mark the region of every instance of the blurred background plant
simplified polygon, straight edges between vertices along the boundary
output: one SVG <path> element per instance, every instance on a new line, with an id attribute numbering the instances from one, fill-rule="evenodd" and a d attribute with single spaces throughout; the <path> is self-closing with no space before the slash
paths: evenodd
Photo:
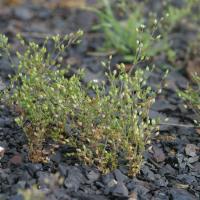
<path id="1" fill-rule="evenodd" d="M 178 36 L 179 33 L 175 34 L 174 33 L 170 34 L 172 30 L 177 29 L 178 23 L 183 23 L 193 29 L 198 29 L 198 25 L 200 17 L 192 14 L 194 9 L 200 9 L 200 5 L 198 0 L 184 0 L 184 6 L 180 7 L 178 3 L 170 0 L 163 1 L 162 7 L 155 10 L 155 14 L 153 10 L 147 13 L 145 7 L 146 9 L 147 4 L 151 5 L 151 1 L 146 1 L 119 0 L 103 0 L 98 2 L 102 4 L 102 8 L 86 7 L 84 9 L 92 11 L 98 14 L 100 23 L 92 27 L 93 31 L 94 30 L 102 29 L 106 36 L 106 39 L 103 47 L 99 47 L 96 49 L 100 52 L 110 51 L 114 54 L 119 54 L 124 56 L 124 61 L 131 62 L 134 60 L 135 56 L 136 42 L 137 34 L 135 28 L 140 24 L 145 24 L 146 27 L 142 35 L 141 42 L 146 44 L 148 44 L 146 50 L 147 55 L 154 56 L 160 53 L 164 53 L 168 60 L 168 62 L 160 66 L 161 68 L 165 69 L 169 68 L 175 71 L 183 69 L 182 65 L 176 64 L 179 56 L 175 49 L 173 48 L 174 38 Z M 156 18 L 160 18 L 165 15 L 169 12 L 169 18 L 163 20 L 162 23 L 159 23 L 158 22 L 156 32 L 153 26 Z M 155 35 L 162 35 L 157 44 L 148 36 L 155 31 Z M 188 51 L 192 50 L 191 49 L 189 44 Z M 195 23 L 188 23 L 192 21 Z M 195 43 L 192 40 L 191 43 Z"/>
<path id="2" fill-rule="evenodd" d="M 187 89 L 183 92 L 177 90 L 177 91 L 179 95 L 186 103 L 187 104 L 183 105 L 185 107 L 183 108 L 188 108 L 188 107 L 194 111 L 194 112 L 198 117 L 200 120 L 200 77 L 198 77 L 196 71 L 195 74 L 191 73 L 192 76 L 196 82 L 198 88 L 195 89 L 193 88 L 188 84 L 187 85 Z M 200 121 L 194 120 L 194 122 L 200 126 Z"/>
<path id="3" fill-rule="evenodd" d="M 182 105 L 185 107 L 183 108 L 188 108 L 192 109 L 199 119 L 199 121 L 195 120 L 193 121 L 200 126 L 200 78 L 198 74 L 199 74 L 200 74 L 200 61 L 199 57 L 196 57 L 196 59 L 195 61 L 197 62 L 198 59 L 199 63 L 199 70 L 197 74 L 196 70 L 195 73 L 190 72 L 190 73 L 192 80 L 193 84 L 195 84 L 194 88 L 187 83 L 187 87 L 185 91 L 184 92 L 177 90 L 176 91 L 181 98 L 185 101 L 187 105 Z M 193 43 L 195 44 L 192 44 L 193 53 L 194 55 L 197 56 L 199 52 L 200 52 L 200 48 L 199 46 L 200 42 L 199 43 L 199 44 Z M 197 45 L 199 48 L 197 53 L 196 49 Z M 199 37 L 199 42 L 200 40 L 200 38 Z"/>
<path id="4" fill-rule="evenodd" d="M 162 3 L 154 4 L 156 0 L 146 0 L 142 1 L 134 0 L 96 0 L 96 3 L 88 4 L 89 0 L 30 0 L 29 2 L 47 7 L 51 10 L 57 7 L 70 8 L 70 10 L 74 10 L 77 8 L 83 8 L 87 10 L 95 12 L 99 17 L 98 24 L 93 26 L 91 32 L 103 32 L 106 37 L 104 44 L 95 48 L 97 51 L 95 55 L 106 56 L 115 54 L 124 56 L 122 62 L 128 63 L 133 61 L 135 57 L 135 50 L 137 37 L 135 27 L 142 24 L 146 25 L 145 29 L 143 32 L 141 40 L 142 43 L 148 43 L 146 50 L 146 54 L 153 57 L 153 63 L 163 57 L 168 61 L 164 63 L 159 63 L 160 68 L 164 70 L 169 69 L 175 71 L 184 71 L 187 67 L 188 61 L 196 56 L 194 53 L 197 49 L 197 41 L 199 37 L 200 5 L 198 0 L 181 0 L 183 1 L 162 0 Z M 162 35 L 158 42 L 149 39 L 150 33 L 152 33 L 155 19 L 159 19 L 167 14 L 169 12 L 169 17 L 161 22 L 163 23 L 159 23 L 154 35 Z M 5 3 L 11 6 L 18 6 L 28 1 L 25 0 L 0 0 L 0 5 Z M 197 35 L 188 34 L 184 35 L 184 30 L 189 30 Z M 182 44 L 182 49 L 186 48 L 184 52 L 176 45 L 181 43 L 177 40 L 181 40 Z M 186 71 L 190 79 L 194 81 L 190 74 Z M 91 5 L 91 7 L 86 7 L 87 5 Z M 193 73 L 198 70 L 192 70 Z M 189 67 L 189 71 L 191 71 L 191 67 Z"/>
<path id="5" fill-rule="evenodd" d="M 40 186 L 39 184 L 35 184 L 30 188 L 26 188 L 25 190 L 19 189 L 18 192 L 22 195 L 24 200 L 47 200 L 51 199 L 50 196 L 51 193 L 47 194 L 46 194 L 44 190 L 40 189 L 39 189 L 41 184 L 48 186 L 50 191 L 54 191 L 59 188 L 58 187 L 62 185 L 64 181 L 64 178 L 57 172 L 58 173 L 54 174 L 51 173 L 49 177 L 44 177 L 43 182 L 40 182 Z"/>
<path id="6" fill-rule="evenodd" d="M 135 50 L 137 45 L 136 43 L 136 39 L 141 40 L 141 43 L 148 44 L 148 48 L 146 51 L 148 55 L 154 55 L 158 51 L 157 47 L 156 49 L 149 48 L 149 41 L 152 38 L 153 34 L 159 25 L 159 22 L 153 20 L 154 26 L 152 30 L 147 27 L 142 33 L 142 37 L 137 39 L 137 33 L 136 28 L 142 24 L 146 24 L 146 20 L 142 15 L 144 9 L 145 1 L 139 4 L 133 3 L 126 3 L 125 1 L 121 1 L 115 5 L 117 6 L 112 9 L 111 2 L 113 6 L 118 1 L 113 1 L 103 0 L 102 3 L 104 7 L 102 10 L 92 7 L 86 7 L 85 9 L 92 11 L 98 14 L 100 19 L 100 24 L 93 26 L 92 29 L 95 30 L 102 28 L 106 35 L 106 40 L 104 46 L 100 51 L 113 50 L 117 50 L 114 52 L 122 55 L 127 55 L 124 57 L 125 61 L 130 61 L 132 62 L 135 58 Z M 116 13 L 119 13 L 119 17 L 122 19 L 116 19 Z"/>

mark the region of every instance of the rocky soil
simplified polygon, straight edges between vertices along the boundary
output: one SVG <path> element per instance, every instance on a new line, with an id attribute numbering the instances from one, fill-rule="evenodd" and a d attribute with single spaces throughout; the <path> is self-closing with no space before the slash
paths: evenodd
<path id="1" fill-rule="evenodd" d="M 183 100 L 179 98 L 176 92 L 177 89 L 183 91 L 186 87 L 188 82 L 191 84 L 188 73 L 193 70 L 200 71 L 200 67 L 198 59 L 193 54 L 189 55 L 190 61 L 184 56 L 188 53 L 187 49 L 189 42 L 197 40 L 196 35 L 197 30 L 188 27 L 187 24 L 179 23 L 173 33 L 173 48 L 177 53 L 176 60 L 183 69 L 180 71 L 170 71 L 164 83 L 169 83 L 169 87 L 163 90 L 161 94 L 156 96 L 156 101 L 151 108 L 149 114 L 150 118 L 156 118 L 161 116 L 161 119 L 169 118 L 168 124 L 161 124 L 159 137 L 153 137 L 152 142 L 153 146 L 152 150 L 143 152 L 143 157 L 146 163 L 136 177 L 126 175 L 130 172 L 123 162 L 119 163 L 119 167 L 110 173 L 103 175 L 96 169 L 84 165 L 80 165 L 79 161 L 73 157 L 64 157 L 63 154 L 70 153 L 76 150 L 66 145 L 60 145 L 55 152 L 57 154 L 51 157 L 48 163 L 31 163 L 28 159 L 28 152 L 27 139 L 22 129 L 14 121 L 15 116 L 8 107 L 0 110 L 0 200 L 24 200 L 21 194 L 17 193 L 19 189 L 24 190 L 31 187 L 36 183 L 38 189 L 44 194 L 46 199 L 53 200 L 107 200 L 111 199 L 122 200 L 196 200 L 200 199 L 200 131 L 193 122 L 193 119 L 198 119 L 192 111 L 183 108 Z M 71 45 L 62 56 L 64 57 L 61 70 L 70 64 L 71 68 L 67 78 L 71 77 L 80 68 L 85 68 L 85 77 L 82 82 L 84 86 L 91 80 L 95 79 L 108 81 L 104 74 L 106 69 L 101 66 L 101 61 L 107 61 L 109 55 L 103 57 L 92 53 L 96 52 L 96 48 L 102 45 L 105 40 L 105 36 L 101 30 L 95 32 L 91 30 L 91 27 L 98 22 L 98 17 L 93 13 L 76 8 L 56 6 L 52 7 L 49 3 L 45 4 L 39 4 L 27 2 L 17 5 L 15 0 L 10 5 L 8 0 L 7 3 L 2 3 L 0 11 L 0 34 L 5 34 L 9 39 L 11 55 L 16 64 L 20 60 L 15 56 L 16 51 L 23 52 L 24 50 L 20 43 L 15 36 L 19 31 L 26 42 L 32 41 L 41 45 L 46 36 L 56 35 L 58 32 L 62 37 L 68 33 L 75 32 L 79 29 L 83 29 L 85 34 L 82 38 L 82 43 L 78 45 Z M 161 52 L 150 61 L 136 67 L 152 66 L 153 62 L 157 66 L 149 79 L 147 84 L 155 88 L 160 82 L 161 78 L 164 74 L 161 66 L 169 63 L 165 53 Z M 14 71 L 4 52 L 1 52 L 0 67 L 1 78 L 5 85 L 9 85 L 8 73 L 14 76 Z M 112 66 L 113 70 L 117 63 L 123 62 L 123 57 L 118 55 L 113 55 Z M 63 183 L 59 185 L 53 176 L 58 171 L 63 179 Z M 146 12 L 158 6 L 159 1 L 152 1 L 152 4 L 147 6 Z M 50 53 L 53 49 L 53 42 L 51 41 L 47 46 Z M 54 188 L 53 190 L 44 178 L 48 179 L 50 183 L 54 183 Z M 97 3 L 93 0 L 86 2 L 91 6 Z M 88 93 L 90 97 L 96 96 L 91 89 Z M 44 145 L 44 149 L 49 149 L 50 145 Z M 181 1 L 177 1 L 181 6 Z M 5 89 L 1 86 L 1 90 Z M 126 63 L 128 68 L 129 63 Z"/>

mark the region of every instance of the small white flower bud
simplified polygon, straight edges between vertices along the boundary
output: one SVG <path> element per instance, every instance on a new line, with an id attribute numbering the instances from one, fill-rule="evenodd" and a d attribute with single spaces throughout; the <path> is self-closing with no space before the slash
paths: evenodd
<path id="1" fill-rule="evenodd" d="M 99 81 L 96 79 L 94 79 L 93 82 L 97 83 Z"/>
<path id="2" fill-rule="evenodd" d="M 102 66 L 106 66 L 107 65 L 103 62 L 101 62 Z"/>
<path id="3" fill-rule="evenodd" d="M 161 35 L 159 35 L 155 38 L 157 39 L 160 39 Z"/>
<path id="4" fill-rule="evenodd" d="M 159 95 L 162 91 L 162 89 L 159 89 L 158 92 Z"/>

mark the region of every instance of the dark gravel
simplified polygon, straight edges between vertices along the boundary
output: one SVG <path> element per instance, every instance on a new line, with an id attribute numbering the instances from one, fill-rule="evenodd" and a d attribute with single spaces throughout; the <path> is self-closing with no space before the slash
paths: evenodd
<path id="1" fill-rule="evenodd" d="M 27 139 L 22 129 L 14 121 L 14 116 L 9 108 L 0 109 L 0 200 L 24 200 L 21 194 L 17 193 L 19 189 L 24 190 L 31 187 L 36 183 L 38 189 L 45 195 L 46 199 L 55 200 L 107 200 L 111 199 L 122 200 L 196 200 L 200 199 L 200 161 L 199 157 L 200 139 L 195 127 L 176 126 L 175 124 L 193 126 L 193 120 L 195 116 L 193 112 L 182 107 L 183 100 L 179 98 L 175 90 L 177 89 L 181 90 L 185 89 L 188 80 L 185 70 L 179 72 L 170 71 L 165 81 L 169 83 L 169 87 L 163 90 L 150 110 L 149 114 L 150 118 L 156 118 L 160 116 L 162 120 L 168 117 L 170 125 L 162 124 L 160 128 L 160 136 L 152 139 L 153 146 L 152 150 L 143 152 L 143 157 L 146 162 L 136 177 L 127 177 L 129 171 L 123 162 L 119 163 L 119 167 L 112 172 L 103 176 L 97 169 L 80 164 L 76 158 L 72 157 L 64 157 L 63 154 L 75 151 L 75 148 L 71 148 L 66 145 L 60 145 L 55 152 L 57 154 L 51 157 L 48 163 L 31 163 L 28 159 L 28 152 Z M 90 80 L 95 79 L 107 80 L 104 74 L 105 70 L 99 62 L 107 60 L 107 57 L 91 56 L 87 55 L 88 51 L 95 51 L 94 47 L 101 46 L 105 38 L 101 37 L 97 38 L 92 37 L 91 27 L 97 20 L 97 15 L 77 9 L 72 13 L 70 9 L 66 8 L 59 8 L 51 9 L 30 3 L 26 3 L 15 8 L 4 4 L 0 12 L 0 33 L 9 37 L 9 43 L 11 43 L 11 53 L 15 62 L 18 62 L 15 51 L 23 52 L 23 49 L 15 36 L 19 31 L 24 37 L 26 42 L 33 41 L 42 45 L 44 38 L 44 34 L 52 35 L 57 33 L 64 35 L 71 32 L 75 32 L 80 28 L 84 30 L 85 34 L 80 45 L 69 47 L 63 57 L 63 64 L 61 69 L 70 64 L 72 67 L 67 77 L 71 77 L 75 73 L 78 68 L 85 68 L 85 77 L 83 81 L 83 85 L 87 84 Z M 157 67 L 150 77 L 147 84 L 155 88 L 159 83 L 164 73 L 159 67 L 162 63 L 167 63 L 167 58 L 160 53 L 154 61 Z M 14 76 L 14 72 L 4 52 L 3 56 L 0 60 L 0 71 L 2 80 L 7 85 L 9 84 L 8 73 Z M 178 56 L 183 60 L 183 54 L 189 42 L 187 37 L 181 37 L 174 40 L 173 48 L 179 52 Z M 187 29 L 179 28 L 173 31 L 183 35 L 190 35 L 195 34 Z M 115 55 L 112 62 L 112 68 L 114 68 L 116 63 L 123 61 L 123 57 Z M 52 175 L 60 171 L 60 176 L 64 178 L 62 183 L 59 185 L 57 180 Z M 52 52 L 53 43 L 48 43 L 49 52 Z M 91 97 L 95 95 L 92 90 L 87 92 Z M 147 10 L 159 3 L 156 0 Z M 44 145 L 45 150 L 49 148 L 49 145 Z M 52 188 L 50 183 L 54 183 L 54 188 Z M 91 4 L 95 2 L 93 1 L 87 1 Z M 180 6 L 182 1 L 177 1 Z"/>

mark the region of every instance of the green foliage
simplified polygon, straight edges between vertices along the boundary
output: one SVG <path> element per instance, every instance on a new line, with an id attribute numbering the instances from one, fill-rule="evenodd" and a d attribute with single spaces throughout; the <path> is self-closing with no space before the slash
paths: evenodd
<path id="1" fill-rule="evenodd" d="M 200 9 L 198 0 L 184 0 L 184 6 L 180 7 L 174 6 L 171 0 L 163 1 L 163 8 L 161 8 L 160 13 L 163 16 L 170 16 L 166 19 L 163 17 L 159 20 L 157 20 L 157 13 L 149 12 L 148 19 L 143 16 L 146 4 L 152 1 L 141 1 L 138 3 L 135 2 L 130 4 L 125 0 L 121 0 L 120 2 L 116 0 L 111 1 L 109 0 L 103 0 L 98 2 L 103 5 L 103 9 L 99 9 L 90 7 L 83 8 L 94 12 L 98 14 L 100 20 L 100 24 L 93 26 L 93 30 L 96 30 L 102 28 L 106 36 L 106 40 L 104 45 L 104 49 L 98 49 L 105 51 L 117 50 L 118 54 L 124 55 L 124 61 L 132 62 L 136 58 L 135 54 L 136 54 L 135 50 L 137 49 L 137 39 L 141 42 L 139 43 L 147 44 L 146 51 L 145 49 L 146 54 L 152 56 L 156 55 L 159 51 L 164 51 L 166 55 L 168 60 L 173 64 L 171 68 L 169 64 L 167 68 L 177 71 L 183 69 L 174 67 L 176 58 L 176 53 L 171 47 L 173 40 L 173 35 L 170 35 L 168 39 L 166 37 L 177 25 L 177 24 L 182 22 L 186 22 L 190 19 L 195 22 L 197 27 L 199 23 L 199 16 L 194 16 L 192 9 Z M 140 30 L 142 34 L 141 34 L 139 38 L 136 29 L 141 24 L 145 24 L 148 26 L 146 28 Z M 157 30 L 162 37 L 158 36 L 153 36 Z M 123 16 L 123 20 L 117 19 L 121 14 Z M 167 66 L 161 66 L 164 70 Z M 159 38 L 159 41 L 156 45 L 155 43 Z M 152 30 L 148 27 L 153 27 Z M 162 25 L 164 27 L 161 29 Z"/>
<path id="2" fill-rule="evenodd" d="M 90 106 L 87 106 L 87 110 L 84 110 L 85 106 L 79 102 L 77 102 L 79 106 L 79 110 L 78 119 L 82 118 L 81 122 L 78 124 L 82 126 L 84 123 L 84 128 L 81 134 L 89 141 L 90 150 L 83 145 L 83 149 L 78 149 L 78 156 L 85 164 L 92 165 L 97 165 L 98 169 L 105 173 L 107 173 L 117 167 L 117 157 L 120 156 L 125 157 L 128 163 L 127 164 L 132 174 L 136 174 L 142 164 L 142 158 L 141 153 L 145 150 L 145 146 L 149 141 L 150 134 L 156 124 L 160 123 L 159 119 L 155 120 L 155 119 L 150 120 L 148 114 L 149 109 L 156 99 L 152 97 L 156 94 L 162 92 L 159 88 L 157 92 L 153 92 L 151 96 L 147 97 L 147 95 L 151 90 L 150 86 L 146 90 L 142 87 L 145 86 L 148 75 L 144 76 L 144 72 L 141 70 L 136 71 L 135 76 L 133 77 L 126 73 L 124 64 L 118 65 L 119 73 L 119 79 L 116 78 L 116 71 L 111 72 L 110 69 L 110 60 L 107 67 L 105 63 L 101 63 L 110 70 L 106 75 L 111 84 L 109 93 L 105 95 L 106 88 L 103 82 L 101 91 L 96 83 L 89 82 L 87 89 L 91 85 L 97 94 L 96 97 L 89 101 Z M 95 128 L 95 118 L 99 123 Z M 149 67 L 147 67 L 145 72 L 149 72 Z M 77 101 L 81 100 L 81 97 L 77 97 Z M 121 86 L 116 85 L 120 82 Z M 110 149 L 108 153 L 107 146 Z M 116 116 L 118 112 L 119 117 Z"/>
<path id="3" fill-rule="evenodd" d="M 162 36 L 164 37 L 168 35 L 169 35 L 169 38 L 165 38 L 167 39 L 164 45 L 169 42 L 170 39 L 170 45 L 167 46 L 169 47 L 164 48 L 167 58 L 171 63 L 171 65 L 164 65 L 160 68 L 167 69 L 165 68 L 170 69 L 174 71 L 178 71 L 183 70 L 183 67 L 177 67 L 176 60 L 176 53 L 171 47 L 173 43 L 173 34 L 176 38 L 177 37 L 175 33 L 174 35 L 173 33 L 170 35 L 168 34 L 172 32 L 172 30 L 176 28 L 178 24 L 183 23 L 189 28 L 193 26 L 194 29 L 194 27 L 198 30 L 200 20 L 199 19 L 200 15 L 198 14 L 200 10 L 200 5 L 198 0 L 185 0 L 183 1 L 183 5 L 181 7 L 175 6 L 172 4 L 173 0 L 163 1 L 163 15 L 165 12 L 169 13 L 169 17 L 168 17 L 162 30 L 161 31 Z M 188 50 L 191 51 L 192 49 L 191 45 L 190 45 Z M 197 41 L 188 41 L 191 43 L 195 43 Z M 189 51 L 188 54 L 190 53 Z"/>
<path id="4" fill-rule="evenodd" d="M 179 7 L 181 8 L 176 7 L 171 4 L 171 0 L 167 0 L 169 1 L 164 3 L 163 2 L 164 6 L 163 10 L 167 10 L 167 13 L 169 13 L 169 16 L 167 22 L 167 26 L 165 26 L 166 30 L 164 35 L 167 35 L 176 25 L 182 21 L 184 21 L 184 19 L 191 18 L 193 14 L 192 11 L 192 7 L 195 6 L 196 6 L 197 0 L 184 0 L 183 4 L 185 4 L 185 6 Z M 198 4 L 197 5 L 198 7 Z"/>
<path id="5" fill-rule="evenodd" d="M 64 137 L 60 134 L 64 127 L 58 119 L 65 113 L 62 112 L 69 112 L 69 107 L 65 109 L 63 104 L 65 96 L 71 94 L 73 90 L 77 90 L 80 84 L 79 78 L 74 78 L 73 76 L 71 80 L 64 79 L 64 73 L 68 70 L 56 70 L 61 66 L 57 61 L 62 62 L 62 57 L 58 58 L 59 54 L 65 50 L 71 43 L 80 43 L 80 40 L 76 40 L 83 34 L 83 31 L 79 30 L 74 37 L 70 33 L 68 43 L 65 45 L 68 36 L 66 35 L 60 43 L 60 35 L 58 34 L 52 37 L 55 43 L 55 48 L 52 55 L 48 54 L 46 55 L 47 50 L 46 50 L 45 46 L 49 38 L 47 37 L 44 43 L 43 47 L 39 48 L 39 45 L 30 42 L 27 46 L 24 41 L 18 33 L 17 37 L 21 42 L 21 43 L 27 50 L 23 55 L 16 53 L 20 61 L 18 66 L 15 65 L 11 59 L 9 51 L 10 45 L 7 45 L 8 38 L 4 36 L 0 35 L 2 39 L 1 47 L 7 54 L 11 61 L 16 74 L 13 78 L 9 75 L 8 75 L 11 79 L 11 85 L 4 93 L 2 100 L 6 102 L 14 111 L 17 110 L 15 106 L 19 104 L 21 110 L 23 110 L 22 115 L 16 118 L 15 121 L 24 128 L 24 130 L 27 135 L 30 147 L 30 159 L 35 162 L 41 161 L 45 161 L 45 158 L 41 156 L 42 154 L 42 144 L 45 140 L 46 137 L 50 137 L 57 142 Z M 19 79 L 22 79 L 22 86 L 18 86 L 14 89 L 14 93 L 12 95 L 12 90 L 16 82 L 18 83 Z M 56 66 L 55 70 L 52 73 L 49 68 L 52 66 Z M 5 97 L 10 94 L 10 99 Z M 26 76 L 21 76 L 23 72 Z M 51 57 L 55 54 L 55 58 Z"/>
<path id="6" fill-rule="evenodd" d="M 183 108 L 188 108 L 188 107 L 192 109 L 193 109 L 193 110 L 198 117 L 200 118 L 200 77 L 198 77 L 196 71 L 195 74 L 191 73 L 191 74 L 195 80 L 198 86 L 198 90 L 195 90 L 190 87 L 188 83 L 187 85 L 187 89 L 183 92 L 177 90 L 177 92 L 182 99 L 186 102 L 187 105 L 182 105 L 185 107 Z M 193 121 L 200 126 L 200 121 L 198 122 L 195 120 Z"/>
<path id="7" fill-rule="evenodd" d="M 129 167 L 130 171 L 130 175 L 135 175 L 140 169 L 140 167 L 143 163 L 141 154 L 145 149 L 145 145 L 150 143 L 150 136 L 156 124 L 160 123 L 160 119 L 150 119 L 148 115 L 150 106 L 155 102 L 155 95 L 161 93 L 161 82 L 156 92 L 152 92 L 149 86 L 146 90 L 144 87 L 149 76 L 149 67 L 146 68 L 146 72 L 139 70 L 135 71 L 135 76 L 131 77 L 131 72 L 135 64 L 149 58 L 145 54 L 145 46 L 139 40 L 136 47 L 141 49 L 137 52 L 133 67 L 127 75 L 124 63 L 117 66 L 119 70 L 119 76 L 116 70 L 111 73 L 110 66 L 112 56 L 109 57 L 108 65 L 102 62 L 102 65 L 108 69 L 110 73 L 105 73 L 110 83 L 108 87 L 103 80 L 99 86 L 97 79 L 89 82 L 86 88 L 82 89 L 81 85 L 81 81 L 84 77 L 83 69 L 78 71 L 78 75 L 73 75 L 69 80 L 64 77 L 65 71 L 61 71 L 57 70 L 61 65 L 56 62 L 61 62 L 63 58 L 58 58 L 59 54 L 66 49 L 66 47 L 73 43 L 80 43 L 80 40 L 76 41 L 83 33 L 80 29 L 75 36 L 69 35 L 69 40 L 66 46 L 63 42 L 68 39 L 67 35 L 61 43 L 59 35 L 51 37 L 55 43 L 55 48 L 54 52 L 58 51 L 54 59 L 52 55 L 46 53 L 45 45 L 49 39 L 47 37 L 44 46 L 40 48 L 37 44 L 33 43 L 25 44 L 19 33 L 17 36 L 20 40 L 22 45 L 26 47 L 27 51 L 23 55 L 17 54 L 20 60 L 16 74 L 11 80 L 10 90 L 14 87 L 14 83 L 21 78 L 22 82 L 22 87 L 17 86 L 13 93 L 7 89 L 2 95 L 2 101 L 5 101 L 12 109 L 17 105 L 23 110 L 22 115 L 15 119 L 18 125 L 22 126 L 27 136 L 30 147 L 30 160 L 34 162 L 42 161 L 46 163 L 46 152 L 42 148 L 46 138 L 51 138 L 56 142 L 52 148 L 52 152 L 58 143 L 67 144 L 77 149 L 76 156 L 85 164 L 96 166 L 99 170 L 105 173 L 116 168 L 118 164 L 118 158 L 124 159 Z M 2 39 L 1 47 L 10 57 L 8 40 L 5 36 L 0 36 Z M 91 88 L 95 91 L 96 97 L 92 99 L 88 97 L 86 91 Z M 51 71 L 49 68 L 56 65 L 56 70 Z M 68 126 L 72 128 L 72 132 L 67 131 Z M 168 70 L 167 71 L 162 80 L 167 76 Z M 16 69 L 17 65 L 11 65 Z M 141 24 L 141 31 L 144 27 Z M 9 93 L 10 97 L 6 98 Z M 23 77 L 22 73 L 26 74 Z M 157 127 L 156 131 L 160 130 Z"/>
<path id="8" fill-rule="evenodd" d="M 151 56 L 155 54 L 160 49 L 159 47 L 154 49 L 152 47 L 153 41 L 161 39 L 161 34 L 156 37 L 152 37 L 160 24 L 165 18 L 161 18 L 158 22 L 156 18 L 153 21 L 153 26 L 152 30 L 143 26 L 140 28 L 137 27 L 146 22 L 145 18 L 141 16 L 142 11 L 143 12 L 145 4 L 141 3 L 140 5 L 136 4 L 129 5 L 124 2 L 125 1 L 121 2 L 121 8 L 124 13 L 126 13 L 127 19 L 126 21 L 118 21 L 115 16 L 115 14 L 112 10 L 109 0 L 104 0 L 100 2 L 105 6 L 104 10 L 100 10 L 92 7 L 87 7 L 84 9 L 97 13 L 99 16 L 101 24 L 93 26 L 93 31 L 102 27 L 106 35 L 106 39 L 105 46 L 108 50 L 115 49 L 120 54 L 125 55 L 124 60 L 133 62 L 136 58 L 136 55 L 134 56 L 137 52 L 134 51 L 138 48 L 137 39 L 140 43 L 148 45 L 148 48 L 146 50 L 146 54 Z M 138 32 L 140 32 L 140 37 L 138 37 Z M 166 18 L 168 15 L 166 13 Z"/>

